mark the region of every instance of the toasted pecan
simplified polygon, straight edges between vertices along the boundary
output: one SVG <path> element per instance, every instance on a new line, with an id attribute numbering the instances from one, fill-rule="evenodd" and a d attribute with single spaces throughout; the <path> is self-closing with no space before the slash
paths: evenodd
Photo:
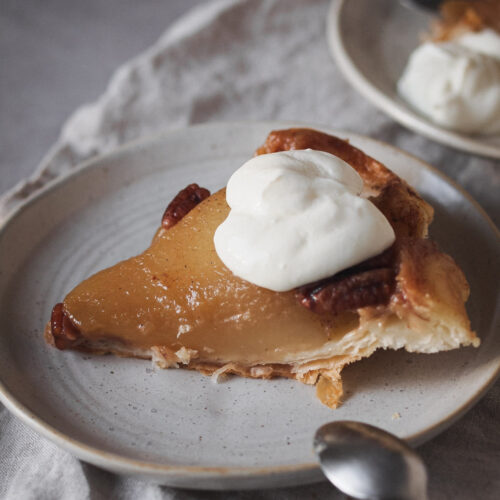
<path id="1" fill-rule="evenodd" d="M 296 291 L 297 300 L 305 307 L 316 313 L 326 313 L 337 314 L 347 311 L 353 311 L 363 307 L 380 305 L 388 302 L 395 288 L 396 262 L 395 263 L 396 254 L 395 245 L 380 254 L 327 279 L 300 287 Z"/>
<path id="2" fill-rule="evenodd" d="M 298 292 L 298 297 L 302 305 L 316 313 L 329 313 L 338 314 L 345 311 L 353 311 L 363 307 L 385 304 L 389 301 L 394 287 L 394 271 L 389 268 L 381 268 L 367 271 L 342 278 L 323 285 L 316 289 Z"/>
<path id="3" fill-rule="evenodd" d="M 62 349 L 72 348 L 79 344 L 81 339 L 81 334 L 77 327 L 72 322 L 65 312 L 64 309 L 63 303 L 58 303 L 53 308 L 50 323 L 50 331 L 52 335 L 55 346 L 59 349 L 64 350 Z"/>
<path id="4" fill-rule="evenodd" d="M 183 217 L 202 201 L 210 196 L 210 192 L 206 189 L 201 187 L 198 184 L 194 183 L 189 185 L 178 193 L 172 201 L 170 202 L 165 211 L 162 218 L 162 227 L 165 229 L 169 229 L 182 219 Z"/>

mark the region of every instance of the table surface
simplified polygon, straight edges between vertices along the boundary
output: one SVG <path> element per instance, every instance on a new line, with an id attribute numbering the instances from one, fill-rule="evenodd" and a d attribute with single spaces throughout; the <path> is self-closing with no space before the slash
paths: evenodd
<path id="1" fill-rule="evenodd" d="M 31 173 L 58 136 L 63 123 L 73 110 L 82 104 L 95 100 L 102 92 L 114 70 L 120 65 L 152 44 L 173 21 L 194 5 L 201 4 L 202 0 L 105 0 L 87 0 L 83 2 L 60 0 L 45 0 L 42 9 L 38 0 L 1 0 L 0 8 L 0 194 Z"/>

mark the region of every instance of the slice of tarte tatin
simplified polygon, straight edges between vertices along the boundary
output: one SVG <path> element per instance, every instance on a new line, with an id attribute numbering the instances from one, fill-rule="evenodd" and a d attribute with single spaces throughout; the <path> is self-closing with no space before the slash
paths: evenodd
<path id="1" fill-rule="evenodd" d="M 370 355 L 378 348 L 405 349 L 412 352 L 433 353 L 469 345 L 478 346 L 479 340 L 471 329 L 464 305 L 469 293 L 467 281 L 456 263 L 426 237 L 434 211 L 409 185 L 380 163 L 343 140 L 311 129 L 291 129 L 271 132 L 258 155 L 281 151 L 310 149 L 327 152 L 339 157 L 355 169 L 364 181 L 363 196 L 369 198 L 388 219 L 396 235 L 395 243 L 382 253 L 326 279 L 285 292 L 274 292 L 237 277 L 222 263 L 214 247 L 214 232 L 227 216 L 229 209 L 223 189 L 210 196 L 208 191 L 193 184 L 181 191 L 168 207 L 150 247 L 143 253 L 95 274 L 77 286 L 54 309 L 46 330 L 46 340 L 60 349 L 71 349 L 152 359 L 161 368 L 190 368 L 215 377 L 227 373 L 256 378 L 287 377 L 317 386 L 317 395 L 323 403 L 333 408 L 339 404 L 342 393 L 341 370 L 345 365 Z"/>

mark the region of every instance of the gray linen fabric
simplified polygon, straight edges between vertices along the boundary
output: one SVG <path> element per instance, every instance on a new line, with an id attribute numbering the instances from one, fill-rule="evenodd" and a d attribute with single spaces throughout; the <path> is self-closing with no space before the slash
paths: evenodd
<path id="1" fill-rule="evenodd" d="M 325 35 L 326 0 L 218 0 L 196 8 L 171 27 L 154 46 L 116 71 L 106 91 L 96 102 L 78 109 L 64 126 L 60 137 L 32 177 L 0 199 L 0 218 L 43 184 L 87 158 L 108 151 L 127 141 L 156 132 L 160 129 L 210 121 L 285 119 L 315 122 L 368 135 L 407 150 L 437 167 L 468 190 L 498 224 L 500 179 L 498 162 L 458 152 L 434 143 L 399 126 L 367 102 L 345 82 L 329 55 Z M 236 493 L 181 491 L 111 474 L 81 462 L 38 435 L 11 415 L 0 404 L 0 498 L 11 499 L 218 499 L 223 498 L 254 499 L 340 498 L 330 485 L 325 483 L 297 488 Z M 430 498 L 435 499 L 500 498 L 500 386 L 498 382 L 477 406 L 449 429 L 419 449 L 430 470 Z"/>

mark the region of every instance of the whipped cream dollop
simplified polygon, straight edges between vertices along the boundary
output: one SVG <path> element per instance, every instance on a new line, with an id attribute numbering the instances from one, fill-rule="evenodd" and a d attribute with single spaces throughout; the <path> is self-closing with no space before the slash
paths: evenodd
<path id="1" fill-rule="evenodd" d="M 237 276 L 264 288 L 281 292 L 331 276 L 382 252 L 394 242 L 395 234 L 386 217 L 367 199 L 360 197 L 363 187 L 363 181 L 357 172 L 340 158 L 325 152 L 307 149 L 281 152 L 257 156 L 248 161 L 232 175 L 227 185 L 226 200 L 231 209 L 227 218 L 217 229 L 214 236 L 215 249 L 222 262 Z"/>
<path id="2" fill-rule="evenodd" d="M 441 126 L 465 133 L 500 134 L 500 35 L 490 28 L 477 32 L 467 33 L 450 42 L 440 43 L 423 43 L 411 55 L 404 71 L 398 83 L 398 92 L 415 108 L 430 119 Z"/>
<path id="3" fill-rule="evenodd" d="M 469 49 L 480 54 L 486 55 L 500 61 L 500 35 L 493 29 L 487 28 L 477 32 L 468 32 L 457 38 L 454 42 L 459 45 Z"/>

